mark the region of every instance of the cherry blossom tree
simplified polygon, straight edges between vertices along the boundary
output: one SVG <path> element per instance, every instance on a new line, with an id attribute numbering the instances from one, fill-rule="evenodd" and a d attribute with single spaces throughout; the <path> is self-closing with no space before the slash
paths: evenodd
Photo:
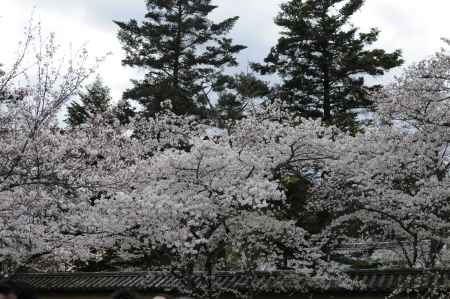
<path id="1" fill-rule="evenodd" d="M 14 266 L 35 265 L 54 270 L 54 265 L 67 269 L 81 263 L 105 259 L 111 252 L 127 265 L 143 260 L 141 270 L 167 270 L 182 282 L 182 292 L 193 297 L 216 298 L 223 293 L 238 290 L 225 290 L 214 283 L 214 276 L 225 270 L 244 271 L 250 278 L 262 271 L 288 270 L 298 278 L 295 288 L 303 291 L 319 286 L 323 289 L 336 283 L 336 275 L 344 287 L 351 287 L 342 271 L 342 266 L 333 260 L 333 252 L 342 241 L 375 242 L 393 242 L 397 245 L 385 249 L 399 255 L 409 267 L 433 267 L 440 264 L 440 259 L 449 241 L 450 192 L 449 155 L 450 128 L 449 89 L 450 56 L 443 51 L 406 69 L 404 73 L 374 98 L 377 104 L 379 121 L 365 132 L 350 136 L 333 127 L 325 127 L 318 121 L 293 117 L 279 102 L 255 104 L 225 129 L 218 129 L 194 116 L 180 116 L 171 112 L 171 102 L 163 102 L 161 112 L 150 118 L 132 119 L 124 125 L 99 116 L 76 128 L 62 128 L 59 124 L 60 109 L 75 96 L 94 72 L 99 61 L 91 63 L 84 49 L 69 59 L 60 60 L 53 36 L 45 39 L 38 28 L 30 32 L 16 62 L 0 78 L 0 261 L 12 261 Z M 332 217 L 322 230 L 313 231 L 302 225 L 303 221 L 286 216 L 286 210 L 291 208 L 283 181 L 287 177 L 302 177 L 311 187 L 312 201 L 295 217 L 306 218 L 310 213 L 326 211 Z"/>
<path id="2" fill-rule="evenodd" d="M 450 68 L 450 56 L 443 50 L 432 57 L 411 66 L 376 98 L 381 123 L 379 127 L 370 129 L 364 134 L 342 139 L 341 159 L 330 161 L 323 175 L 323 181 L 319 189 L 317 209 L 327 208 L 337 217 L 329 231 L 335 233 L 343 230 L 351 240 L 355 239 L 373 242 L 391 241 L 397 244 L 389 250 L 395 251 L 409 267 L 434 267 L 440 264 L 439 256 L 448 242 L 450 207 L 450 165 L 449 161 L 450 107 L 448 83 Z"/>
<path id="3" fill-rule="evenodd" d="M 86 49 L 82 49 L 70 57 L 61 56 L 53 35 L 45 36 L 41 31 L 40 25 L 32 25 L 26 35 L 26 41 L 20 51 L 17 59 L 0 79 L 0 145 L 0 262 L 11 262 L 12 268 L 22 265 L 34 265 L 42 259 L 61 260 L 70 253 L 73 258 L 90 256 L 89 248 L 82 247 L 84 235 L 77 227 L 85 212 L 92 204 L 92 200 L 101 192 L 106 193 L 129 188 L 127 181 L 135 181 L 133 174 L 138 172 L 135 159 L 141 155 L 137 146 L 124 134 L 126 130 L 118 125 L 109 125 L 100 119 L 93 121 L 82 129 L 67 130 L 60 127 L 58 118 L 61 108 L 77 94 L 84 83 L 95 71 L 100 60 L 90 61 Z"/>
<path id="4" fill-rule="evenodd" d="M 88 226 L 97 226 L 98 234 L 103 241 L 105 248 L 112 247 L 121 252 L 122 258 L 131 260 L 150 252 L 163 250 L 169 262 L 155 269 L 167 269 L 184 283 L 182 292 L 195 297 L 216 297 L 224 291 L 214 284 L 214 275 L 223 270 L 236 270 L 254 273 L 258 270 L 286 267 L 307 277 L 310 284 L 303 284 L 301 288 L 308 288 L 320 281 L 324 286 L 331 283 L 332 274 L 338 273 L 336 265 L 327 262 L 327 255 L 321 250 L 327 240 L 319 240 L 290 220 L 280 217 L 282 209 L 287 207 L 284 191 L 279 181 L 280 174 L 301 173 L 321 168 L 326 160 L 335 158 L 337 154 L 333 150 L 334 129 L 323 128 L 318 121 L 293 119 L 275 104 L 254 112 L 217 138 L 204 138 L 206 126 L 189 119 L 170 114 L 157 115 L 155 119 L 139 124 L 137 132 L 146 132 L 140 139 L 151 149 L 150 162 L 142 184 L 130 193 L 123 192 L 113 199 L 107 197 L 96 203 L 94 219 L 102 219 L 91 223 L 83 222 Z"/>

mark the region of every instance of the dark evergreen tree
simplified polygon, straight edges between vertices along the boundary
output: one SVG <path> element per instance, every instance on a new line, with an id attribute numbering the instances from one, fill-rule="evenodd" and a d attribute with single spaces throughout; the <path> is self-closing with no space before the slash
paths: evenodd
<path id="1" fill-rule="evenodd" d="M 128 124 L 132 118 L 136 116 L 136 109 L 132 106 L 128 100 L 124 99 L 121 99 L 117 104 L 112 110 L 112 111 L 114 118 L 118 119 L 121 124 Z"/>
<path id="2" fill-rule="evenodd" d="M 80 102 L 73 102 L 68 108 L 68 116 L 65 122 L 71 126 L 71 127 L 75 127 L 85 123 L 88 119 L 107 112 L 110 108 L 111 97 L 109 88 L 103 84 L 102 80 L 98 76 L 93 83 L 86 87 L 86 91 L 79 94 L 80 98 Z"/>
<path id="3" fill-rule="evenodd" d="M 216 110 L 222 120 L 236 120 L 241 119 L 244 115 L 244 111 L 251 102 L 257 99 L 263 100 L 270 92 L 270 90 L 267 83 L 261 80 L 251 73 L 241 73 L 234 76 L 231 76 L 226 79 L 226 84 L 223 85 L 223 90 L 220 91 Z"/>
<path id="4" fill-rule="evenodd" d="M 127 23 L 121 22 L 115 22 L 120 28 L 118 36 L 126 53 L 126 57 L 122 61 L 124 65 L 141 68 L 146 71 L 145 78 L 141 80 L 132 80 L 134 87 L 125 92 L 124 97 L 136 100 L 143 105 L 145 114 L 150 116 L 161 110 L 160 105 L 162 101 L 171 100 L 174 112 L 178 114 L 203 114 L 207 109 L 212 108 L 209 96 L 219 88 L 224 67 L 238 65 L 234 55 L 246 47 L 239 45 L 235 45 L 227 36 L 239 17 L 230 18 L 218 23 L 212 22 L 207 16 L 217 7 L 211 4 L 211 0 L 147 0 L 147 13 L 141 25 L 134 18 Z"/>
<path id="5" fill-rule="evenodd" d="M 5 73 L 3 73 L 5 72 L 1 69 L 3 65 L 0 63 L 0 104 L 4 101 L 5 101 L 6 94 L 4 93 L 6 93 L 4 89 L 6 89 L 3 86 L 2 78 L 1 77 L 3 77 Z"/>
<path id="6" fill-rule="evenodd" d="M 281 5 L 281 11 L 274 21 L 283 30 L 276 46 L 272 48 L 264 64 L 254 64 L 253 68 L 263 74 L 269 74 L 278 73 L 283 80 L 278 89 L 278 96 L 288 103 L 294 111 L 306 117 L 322 118 L 325 123 L 338 125 L 342 128 L 350 130 L 354 129 L 357 123 L 355 109 L 371 107 L 367 96 L 369 91 L 377 86 L 370 87 L 365 84 L 364 75 L 383 75 L 385 71 L 402 64 L 401 54 L 399 50 L 389 53 L 381 49 L 367 49 L 378 39 L 379 31 L 374 29 L 367 33 L 358 33 L 358 29 L 350 23 L 350 17 L 362 7 L 364 0 L 292 0 Z"/>

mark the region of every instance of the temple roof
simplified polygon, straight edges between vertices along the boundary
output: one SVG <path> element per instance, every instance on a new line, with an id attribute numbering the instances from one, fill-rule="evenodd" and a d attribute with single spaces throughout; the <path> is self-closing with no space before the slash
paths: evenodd
<path id="1" fill-rule="evenodd" d="M 93 292 L 112 291 L 122 288 L 129 288 L 137 291 L 160 292 L 168 292 L 175 291 L 182 287 L 183 282 L 178 276 L 168 272 L 98 272 L 92 273 L 80 272 L 72 273 L 22 273 L 16 274 L 10 278 L 27 282 L 42 292 Z M 388 293 L 401 286 L 420 286 L 427 285 L 433 281 L 445 286 L 450 286 L 450 269 L 423 270 L 405 269 L 396 269 L 392 270 L 353 270 L 346 272 L 353 282 L 358 282 L 359 286 L 346 292 L 383 293 Z M 293 272 L 260 272 L 255 275 L 239 272 L 221 272 L 214 275 L 214 286 L 224 289 L 246 289 L 250 285 L 263 293 L 272 292 L 266 286 L 279 287 L 284 278 L 289 276 L 292 283 Z M 289 292 L 293 291 L 289 287 L 273 290 L 278 293 Z M 323 290 L 325 292 L 344 291 L 337 287 Z M 301 283 L 303 275 L 295 274 Z"/>

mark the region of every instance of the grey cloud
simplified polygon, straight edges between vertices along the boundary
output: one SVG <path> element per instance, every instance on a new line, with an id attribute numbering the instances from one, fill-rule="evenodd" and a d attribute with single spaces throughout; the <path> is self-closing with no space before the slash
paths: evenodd
<path id="1" fill-rule="evenodd" d="M 78 0 L 74 1 L 60 0 L 21 0 L 20 5 L 27 9 L 34 7 L 36 8 L 37 12 L 43 11 L 63 17 L 66 15 L 76 15 L 80 22 L 87 23 L 95 28 L 95 29 L 104 31 L 109 30 L 113 27 L 112 21 L 131 18 L 141 18 L 145 13 L 145 2 L 142 0 Z M 62 18 L 62 26 L 64 20 Z"/>
<path id="2" fill-rule="evenodd" d="M 422 0 L 369 0 L 354 19 L 355 25 L 365 30 L 371 27 L 378 27 L 381 31 L 380 41 L 375 46 L 384 48 L 390 51 L 399 48 L 403 49 L 408 63 L 429 55 L 441 47 L 440 37 L 450 37 L 450 26 L 448 26 L 446 14 L 450 8 L 450 0 L 432 0 L 433 4 L 424 4 Z M 104 74 L 105 78 L 115 78 L 110 83 L 116 89 L 114 94 L 120 94 L 120 86 L 127 86 L 130 73 L 121 71 L 120 62 L 121 57 L 120 46 L 115 36 L 116 28 L 111 20 L 127 20 L 131 18 L 141 19 L 145 13 L 145 0 L 0 0 L 26 11 L 30 11 L 33 6 L 37 6 L 37 11 L 56 19 L 57 24 L 61 24 L 61 31 L 65 24 L 83 27 L 86 32 L 75 32 L 83 38 L 96 41 L 98 46 L 111 47 L 116 53 L 105 68 Z M 240 67 L 245 70 L 249 61 L 262 61 L 271 47 L 276 43 L 279 29 L 273 24 L 273 20 L 279 10 L 279 5 L 287 0 L 214 0 L 219 7 L 212 15 L 213 19 L 218 20 L 232 16 L 241 16 L 231 35 L 236 42 L 249 47 L 239 55 Z M 56 32 L 58 37 L 58 26 Z"/>
<path id="3" fill-rule="evenodd" d="M 232 37 L 239 43 L 248 46 L 248 49 L 243 52 L 239 57 L 239 61 L 246 65 L 248 61 L 261 61 L 267 53 L 271 46 L 276 41 L 277 33 L 277 28 L 273 23 L 273 19 L 277 13 L 280 3 L 285 2 L 281 0 L 218 0 L 214 2 L 220 7 L 213 13 L 212 18 L 216 20 L 220 20 L 224 18 L 237 15 L 240 19 L 232 33 Z M 99 30 L 115 34 L 116 28 L 111 20 L 127 20 L 131 18 L 141 19 L 145 13 L 145 0 L 82 0 L 72 1 L 50 0 L 22 0 L 21 5 L 26 8 L 35 6 L 38 11 L 59 15 L 62 19 L 66 15 L 76 15 L 80 22 L 87 23 L 91 26 L 93 30 Z"/>

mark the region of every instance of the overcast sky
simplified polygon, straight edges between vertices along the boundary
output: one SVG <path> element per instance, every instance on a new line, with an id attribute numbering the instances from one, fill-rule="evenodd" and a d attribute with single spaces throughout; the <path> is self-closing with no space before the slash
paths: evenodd
<path id="1" fill-rule="evenodd" d="M 114 98 L 118 99 L 129 84 L 129 79 L 136 75 L 130 70 L 122 67 L 120 62 L 122 55 L 121 47 L 116 38 L 117 29 L 111 20 L 127 20 L 131 18 L 141 18 L 145 12 L 145 0 L 0 0 L 0 31 L 2 42 L 0 49 L 0 62 L 8 62 L 17 46 L 17 42 L 23 37 L 23 30 L 34 8 L 34 18 L 40 20 L 46 32 L 56 32 L 57 42 L 64 46 L 72 44 L 75 49 L 85 43 L 92 54 L 100 56 L 110 51 L 113 53 L 104 64 L 99 73 L 112 89 Z M 364 30 L 373 27 L 380 28 L 381 34 L 377 46 L 389 50 L 402 49 L 407 63 L 429 56 L 444 45 L 441 41 L 441 37 L 450 37 L 450 21 L 447 16 L 450 9 L 450 0 L 431 0 L 426 3 L 422 0 L 367 0 L 365 6 L 353 19 L 354 24 Z M 219 7 L 212 16 L 216 20 L 237 15 L 241 17 L 232 34 L 236 41 L 249 46 L 239 57 L 241 68 L 245 70 L 249 61 L 261 61 L 276 42 L 279 30 L 273 23 L 273 19 L 276 15 L 283 0 L 215 0 Z"/>

